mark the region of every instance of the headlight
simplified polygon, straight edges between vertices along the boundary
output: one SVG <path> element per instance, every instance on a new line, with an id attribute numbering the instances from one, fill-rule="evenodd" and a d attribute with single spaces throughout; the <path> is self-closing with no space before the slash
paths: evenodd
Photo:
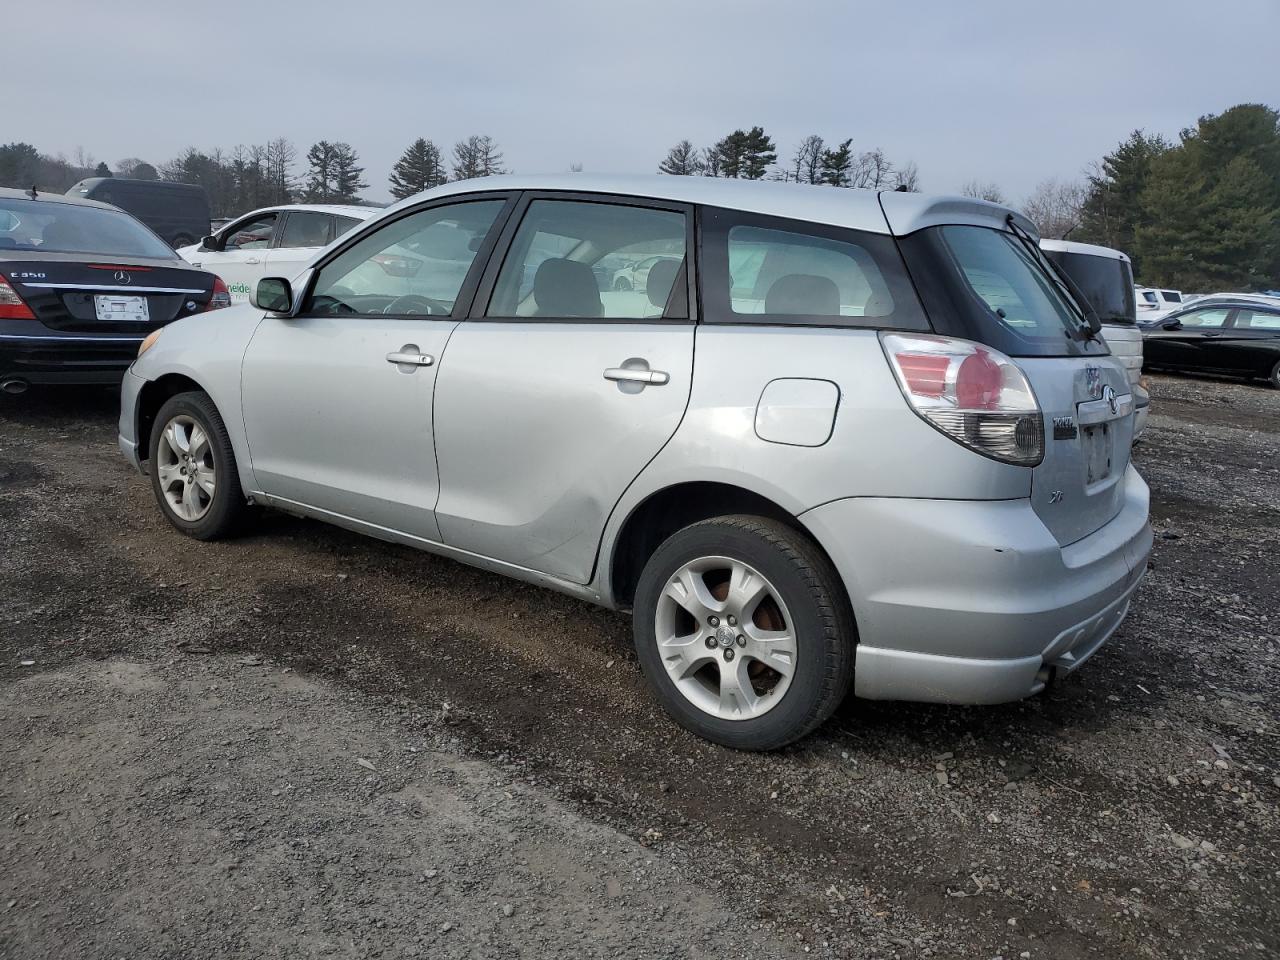
<path id="1" fill-rule="evenodd" d="M 148 334 L 139 347 L 137 356 L 140 357 L 148 351 L 157 341 L 163 331 L 163 327 Z"/>

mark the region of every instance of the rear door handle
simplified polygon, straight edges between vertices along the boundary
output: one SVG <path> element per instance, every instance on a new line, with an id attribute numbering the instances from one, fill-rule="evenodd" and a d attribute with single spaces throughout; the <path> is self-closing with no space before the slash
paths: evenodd
<path id="1" fill-rule="evenodd" d="M 397 365 L 429 366 L 434 363 L 433 357 L 416 351 L 416 349 L 402 348 L 401 350 L 388 353 L 385 358 L 387 362 Z"/>
<path id="2" fill-rule="evenodd" d="M 669 374 L 663 371 L 653 370 L 642 368 L 617 367 L 604 370 L 604 379 L 616 382 L 627 382 L 651 385 L 666 385 L 670 379 Z"/>

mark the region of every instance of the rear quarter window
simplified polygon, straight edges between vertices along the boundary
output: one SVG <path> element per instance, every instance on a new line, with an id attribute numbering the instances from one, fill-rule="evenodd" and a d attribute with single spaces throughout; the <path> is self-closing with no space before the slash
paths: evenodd
<path id="1" fill-rule="evenodd" d="M 711 208 L 702 210 L 701 250 L 704 315 L 706 322 L 858 327 L 923 330 L 929 326 L 891 236 Z"/>

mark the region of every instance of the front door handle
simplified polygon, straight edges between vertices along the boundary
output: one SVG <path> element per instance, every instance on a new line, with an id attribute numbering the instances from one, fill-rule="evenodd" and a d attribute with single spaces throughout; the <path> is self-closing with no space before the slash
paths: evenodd
<path id="1" fill-rule="evenodd" d="M 615 368 L 607 368 L 604 372 L 604 379 L 616 382 L 638 383 L 648 385 L 666 385 L 670 379 L 669 374 L 663 371 L 651 370 L 647 368 L 617 367 Z"/>
<path id="2" fill-rule="evenodd" d="M 259 258 L 254 257 L 250 257 L 243 261 L 247 264 L 257 264 L 261 262 Z"/>
<path id="3" fill-rule="evenodd" d="M 394 364 L 399 367 L 412 366 L 430 366 L 435 362 L 432 356 L 421 353 L 416 345 L 407 344 L 399 350 L 388 353 L 385 358 L 387 362 Z"/>

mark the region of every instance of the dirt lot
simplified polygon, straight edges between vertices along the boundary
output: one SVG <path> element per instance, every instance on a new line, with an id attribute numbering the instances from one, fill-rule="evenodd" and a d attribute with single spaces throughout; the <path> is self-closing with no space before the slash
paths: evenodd
<path id="1" fill-rule="evenodd" d="M 1154 566 L 1121 633 L 1079 674 L 1033 702 L 976 709 L 849 701 L 821 732 L 779 755 L 738 754 L 691 738 L 666 721 L 644 689 L 623 618 L 556 595 L 313 523 L 268 513 L 246 538 L 208 546 L 183 539 L 161 520 L 144 479 L 132 475 L 116 451 L 113 398 L 96 390 L 5 399 L 0 408 L 0 955 L 7 958 L 408 956 L 839 957 L 1262 957 L 1280 952 L 1280 392 L 1228 382 L 1155 378 L 1155 414 L 1136 459 L 1153 488 Z"/>

